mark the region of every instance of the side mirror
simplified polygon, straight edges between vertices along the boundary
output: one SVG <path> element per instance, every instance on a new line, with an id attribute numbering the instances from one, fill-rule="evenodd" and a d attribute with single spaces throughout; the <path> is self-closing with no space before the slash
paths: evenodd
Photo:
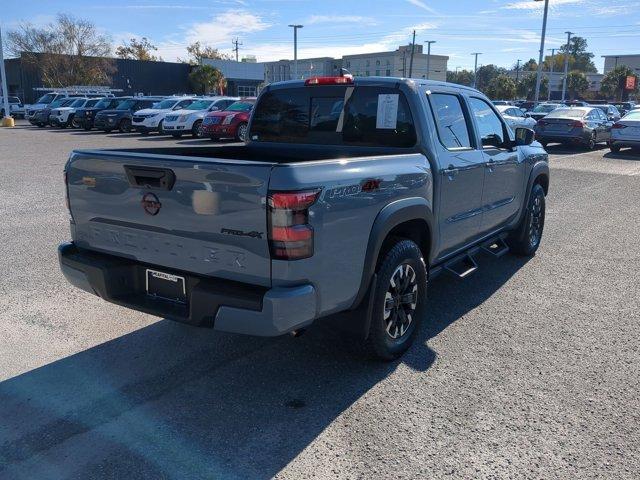
<path id="1" fill-rule="evenodd" d="M 525 112 L 524 115 L 526 118 L 531 118 L 531 114 L 529 112 Z"/>
<path id="2" fill-rule="evenodd" d="M 518 146 L 531 145 L 535 138 L 535 134 L 533 130 L 528 128 L 519 127 L 518 129 L 517 127 L 515 132 L 516 138 L 516 145 Z"/>

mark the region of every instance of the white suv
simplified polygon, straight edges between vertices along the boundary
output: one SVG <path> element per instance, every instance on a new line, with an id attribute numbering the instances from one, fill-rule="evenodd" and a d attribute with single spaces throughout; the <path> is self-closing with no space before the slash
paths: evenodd
<path id="1" fill-rule="evenodd" d="M 52 109 L 49 118 L 49 123 L 53 126 L 57 126 L 61 128 L 66 128 L 71 126 L 75 115 L 76 109 L 81 108 L 89 108 L 95 105 L 100 99 L 96 98 L 91 99 L 87 98 L 78 98 L 69 105 L 64 107 L 59 107 Z"/>
<path id="2" fill-rule="evenodd" d="M 185 108 L 166 115 L 163 126 L 164 133 L 170 134 L 176 138 L 180 137 L 185 133 L 189 133 L 194 137 L 199 137 L 201 125 L 206 114 L 212 111 L 224 110 L 230 105 L 238 100 L 238 97 L 207 97 L 199 98 Z"/>
<path id="3" fill-rule="evenodd" d="M 191 104 L 197 98 L 193 97 L 170 97 L 159 102 L 151 108 L 139 110 L 134 113 L 132 121 L 132 126 L 140 133 L 145 135 L 153 131 L 158 131 L 161 135 L 163 132 L 163 126 L 165 118 L 169 113 L 185 108 Z"/>

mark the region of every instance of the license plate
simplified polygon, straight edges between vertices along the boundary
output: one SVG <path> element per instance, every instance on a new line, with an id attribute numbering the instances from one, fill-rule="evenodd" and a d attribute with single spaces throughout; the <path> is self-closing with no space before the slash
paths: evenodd
<path id="1" fill-rule="evenodd" d="M 186 303 L 186 290 L 184 277 L 150 269 L 146 269 L 146 287 L 147 295 L 154 297 L 181 303 Z"/>

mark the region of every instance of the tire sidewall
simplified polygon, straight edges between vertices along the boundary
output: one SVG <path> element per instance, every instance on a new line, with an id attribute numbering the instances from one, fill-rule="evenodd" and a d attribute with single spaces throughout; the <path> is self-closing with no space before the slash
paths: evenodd
<path id="1" fill-rule="evenodd" d="M 369 341 L 377 357 L 387 360 L 391 360 L 399 357 L 409 348 L 413 341 L 425 312 L 427 292 L 427 274 L 420 249 L 412 240 L 400 240 L 386 253 L 380 264 L 377 274 L 377 281 L 374 293 L 373 308 L 369 333 Z M 411 323 L 403 336 L 397 339 L 391 338 L 386 331 L 386 323 L 384 316 L 385 297 L 393 274 L 398 266 L 405 264 L 410 265 L 416 273 L 418 288 L 418 300 Z"/>

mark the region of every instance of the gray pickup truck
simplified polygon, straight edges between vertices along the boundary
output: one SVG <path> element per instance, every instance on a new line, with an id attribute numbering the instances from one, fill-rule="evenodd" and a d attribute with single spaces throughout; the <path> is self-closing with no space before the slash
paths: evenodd
<path id="1" fill-rule="evenodd" d="M 322 317 L 345 318 L 377 357 L 390 360 L 402 354 L 413 341 L 419 323 L 426 320 L 427 281 L 445 270 L 463 279 L 477 267 L 473 256 L 482 249 L 498 257 L 509 250 L 520 255 L 534 255 L 541 241 L 549 179 L 548 156 L 529 129 L 510 129 L 488 99 L 476 90 L 452 84 L 420 80 L 340 76 L 276 83 L 264 88 L 253 111 L 246 145 L 74 151 L 66 164 L 65 175 L 72 241 L 59 246 L 60 266 L 69 282 L 110 302 L 166 318 L 223 331 L 265 336 L 299 332 Z"/>

